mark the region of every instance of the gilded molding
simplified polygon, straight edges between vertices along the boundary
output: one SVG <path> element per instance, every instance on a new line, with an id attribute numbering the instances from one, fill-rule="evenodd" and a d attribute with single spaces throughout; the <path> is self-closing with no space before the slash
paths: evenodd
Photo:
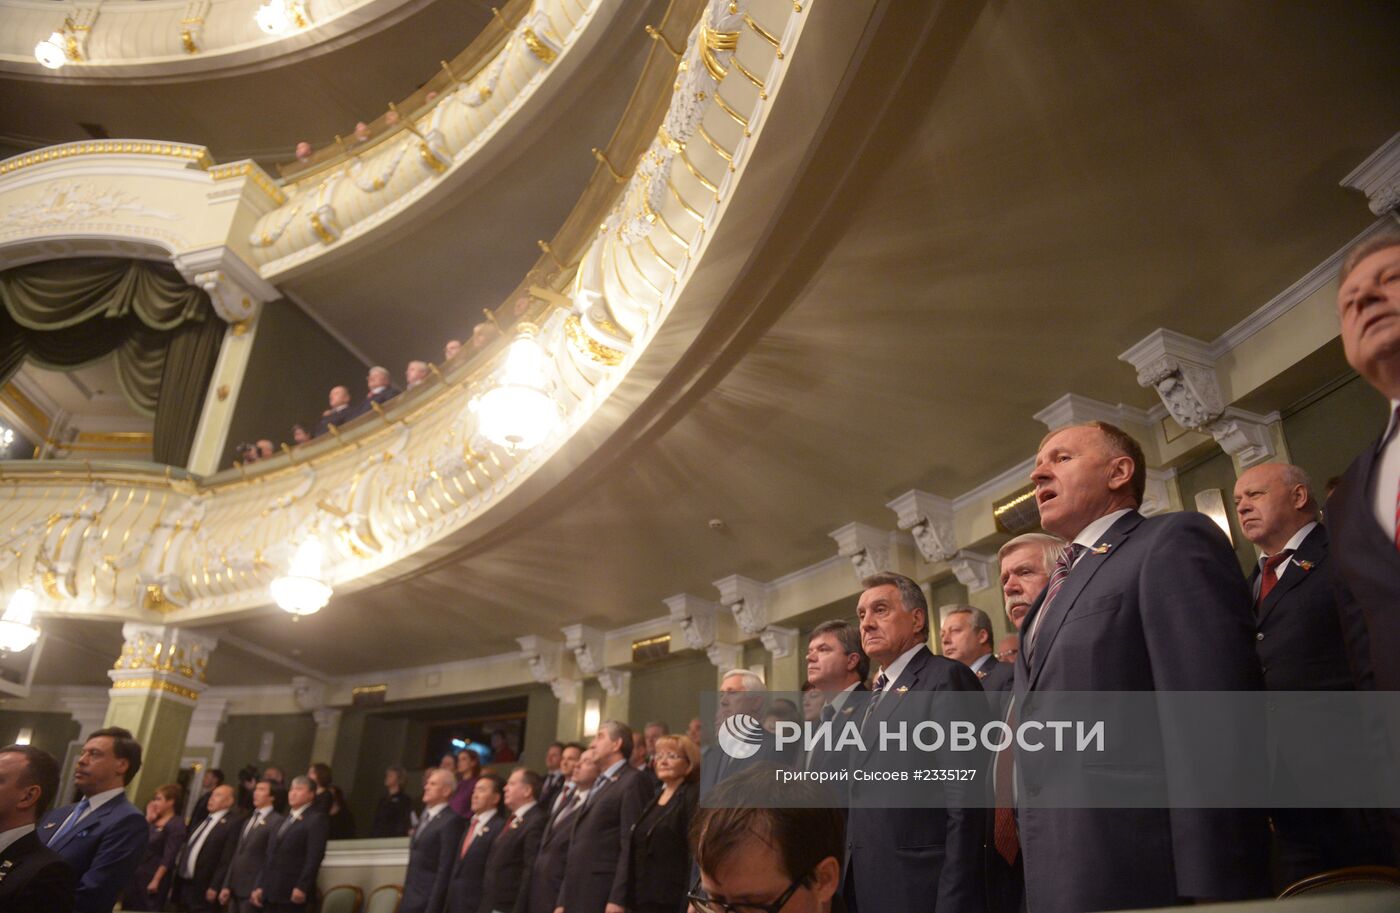
<path id="1" fill-rule="evenodd" d="M 147 678 L 142 679 L 121 679 L 113 682 L 112 689 L 117 690 L 143 690 L 168 693 L 196 702 L 201 692 L 165 679 Z"/>
<path id="2" fill-rule="evenodd" d="M 13 157 L 0 163 L 0 176 L 37 165 L 78 156 L 130 155 L 135 154 L 173 157 L 188 160 L 202 170 L 209 170 L 214 164 L 205 147 L 173 143 L 120 140 L 100 140 L 72 143 L 48 147 L 42 150 Z"/>

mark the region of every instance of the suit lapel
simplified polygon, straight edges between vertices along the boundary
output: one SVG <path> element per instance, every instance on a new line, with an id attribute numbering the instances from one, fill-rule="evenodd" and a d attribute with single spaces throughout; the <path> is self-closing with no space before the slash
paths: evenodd
<path id="1" fill-rule="evenodd" d="M 1039 605 L 1039 611 L 1047 612 L 1035 636 L 1028 688 L 1033 688 L 1044 666 L 1059 630 L 1072 606 L 1100 568 L 1117 553 L 1121 544 L 1143 520 L 1142 515 L 1133 510 L 1116 521 L 1104 535 L 1084 553 L 1072 569 L 1049 606 Z M 1025 623 L 1027 627 L 1035 621 L 1029 617 Z"/>
<path id="2" fill-rule="evenodd" d="M 873 751 L 872 747 L 878 742 L 871 737 L 879 731 L 879 725 L 890 718 L 896 710 L 903 695 L 912 690 L 918 690 L 917 686 L 922 672 L 928 660 L 932 655 L 927 646 L 923 645 L 913 655 L 899 676 L 866 716 L 860 731 L 862 740 L 868 749 L 863 756 L 868 757 Z M 876 697 L 872 691 L 872 700 Z"/>
<path id="3" fill-rule="evenodd" d="M 1308 574 L 1325 560 L 1328 541 L 1325 529 L 1320 523 L 1305 538 L 1288 562 L 1288 567 L 1284 574 L 1278 581 L 1260 606 L 1258 622 L 1262 623 L 1279 603 L 1285 594 L 1301 583 Z"/>
<path id="4" fill-rule="evenodd" d="M 50 846 L 56 850 L 70 842 L 79 834 L 89 832 L 100 826 L 102 820 L 122 801 L 123 797 L 119 795 L 114 798 L 91 810 L 85 819 L 80 822 L 75 822 L 61 838 Z M 63 822 L 61 819 L 58 826 L 62 827 Z"/>

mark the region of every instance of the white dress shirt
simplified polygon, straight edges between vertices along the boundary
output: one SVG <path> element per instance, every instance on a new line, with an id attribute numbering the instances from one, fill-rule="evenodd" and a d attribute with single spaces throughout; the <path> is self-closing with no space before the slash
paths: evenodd
<path id="1" fill-rule="evenodd" d="M 181 874 L 184 879 L 191 879 L 194 875 L 194 871 L 198 856 L 209 835 L 217 825 L 228 813 L 229 809 L 222 809 L 212 813 L 204 820 L 196 830 L 197 835 L 190 847 Z"/>
<path id="2" fill-rule="evenodd" d="M 1099 545 L 1102 538 L 1119 519 L 1133 510 L 1133 508 L 1125 508 L 1113 512 L 1097 519 L 1084 528 L 1078 536 L 1073 540 L 1074 544 L 1082 545 L 1086 551 Z M 1086 552 L 1081 552 L 1079 558 L 1081 559 Z M 1050 571 L 1053 575 L 1053 567 Z"/>
<path id="3" fill-rule="evenodd" d="M 36 830 L 35 824 L 29 824 L 16 827 L 0 832 L 0 853 L 3 853 L 8 847 L 21 838 Z"/>
<path id="4" fill-rule="evenodd" d="M 1400 400 L 1391 400 L 1392 412 L 1373 473 L 1372 501 L 1374 512 L 1381 529 L 1391 541 L 1395 540 L 1397 529 L 1396 515 L 1398 494 L 1400 490 L 1400 426 Z"/>
<path id="5" fill-rule="evenodd" d="M 886 675 L 887 680 L 883 692 L 891 689 L 911 660 L 916 652 L 927 646 L 923 643 L 919 643 L 909 649 L 896 659 L 889 667 L 881 669 L 881 673 Z"/>
<path id="6" fill-rule="evenodd" d="M 1298 530 L 1288 541 L 1281 551 L 1291 551 L 1296 552 L 1302 543 L 1317 525 L 1317 521 L 1310 521 Z M 1276 581 L 1281 580 L 1288 569 L 1292 566 L 1293 562 L 1289 560 L 1280 563 L 1274 570 Z M 1271 555 L 1263 554 L 1258 561 L 1262 572 L 1263 565 Z"/>
<path id="7" fill-rule="evenodd" d="M 981 656 L 969 665 L 970 670 L 976 673 L 980 670 L 997 662 L 993 653 L 988 653 Z"/>
<path id="8" fill-rule="evenodd" d="M 81 816 L 73 820 L 73 826 L 75 827 L 100 807 L 124 792 L 124 787 L 119 787 L 96 794 L 88 799 L 88 807 Z"/>
<path id="9" fill-rule="evenodd" d="M 534 801 L 528 803 L 515 810 L 513 814 L 513 819 L 519 821 L 538 803 Z"/>

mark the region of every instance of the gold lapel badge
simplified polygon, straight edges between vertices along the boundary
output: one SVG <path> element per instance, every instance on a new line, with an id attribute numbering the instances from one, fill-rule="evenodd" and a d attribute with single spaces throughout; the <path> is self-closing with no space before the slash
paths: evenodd
<path id="1" fill-rule="evenodd" d="M 906 693 L 910 690 L 908 686 L 900 686 L 894 689 L 897 693 L 902 694 Z"/>
<path id="2" fill-rule="evenodd" d="M 1304 571 L 1310 571 L 1315 566 L 1313 562 L 1306 560 L 1294 559 L 1291 562 Z"/>
<path id="3" fill-rule="evenodd" d="M 1091 553 L 1095 555 L 1102 555 L 1107 554 L 1112 546 L 1111 543 L 1106 542 L 1090 549 Z"/>

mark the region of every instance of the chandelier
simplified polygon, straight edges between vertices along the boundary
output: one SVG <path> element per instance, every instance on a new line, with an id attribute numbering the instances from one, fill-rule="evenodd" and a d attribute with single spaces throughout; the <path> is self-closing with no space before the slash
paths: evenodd
<path id="1" fill-rule="evenodd" d="M 50 69 L 60 69 L 68 60 L 65 46 L 67 42 L 64 34 L 60 32 L 54 32 L 46 39 L 42 40 L 35 45 L 34 50 L 35 59 L 44 67 Z"/>
<path id="2" fill-rule="evenodd" d="M 544 440 L 558 425 L 561 409 L 549 391 L 550 356 L 536 338 L 539 329 L 531 323 L 522 323 L 506 354 L 504 364 L 496 384 L 475 403 L 481 433 L 490 441 L 511 451 L 531 449 Z"/>
<path id="3" fill-rule="evenodd" d="M 319 537 L 313 534 L 300 544 L 293 558 L 287 574 L 272 581 L 271 592 L 273 599 L 280 608 L 296 616 L 310 615 L 325 607 L 333 592 L 331 586 L 324 581 L 322 567 L 324 556 L 324 547 Z"/>
<path id="4" fill-rule="evenodd" d="M 0 653 L 17 653 L 25 651 L 37 642 L 40 632 L 33 622 L 34 611 L 37 605 L 37 597 L 33 590 L 26 586 L 15 591 L 11 596 L 4 614 L 0 618 Z"/>
<path id="5" fill-rule="evenodd" d="M 294 27 L 305 28 L 308 23 L 303 11 L 301 0 L 270 0 L 261 5 L 255 14 L 255 21 L 261 30 L 270 35 L 279 35 L 285 33 Z"/>

